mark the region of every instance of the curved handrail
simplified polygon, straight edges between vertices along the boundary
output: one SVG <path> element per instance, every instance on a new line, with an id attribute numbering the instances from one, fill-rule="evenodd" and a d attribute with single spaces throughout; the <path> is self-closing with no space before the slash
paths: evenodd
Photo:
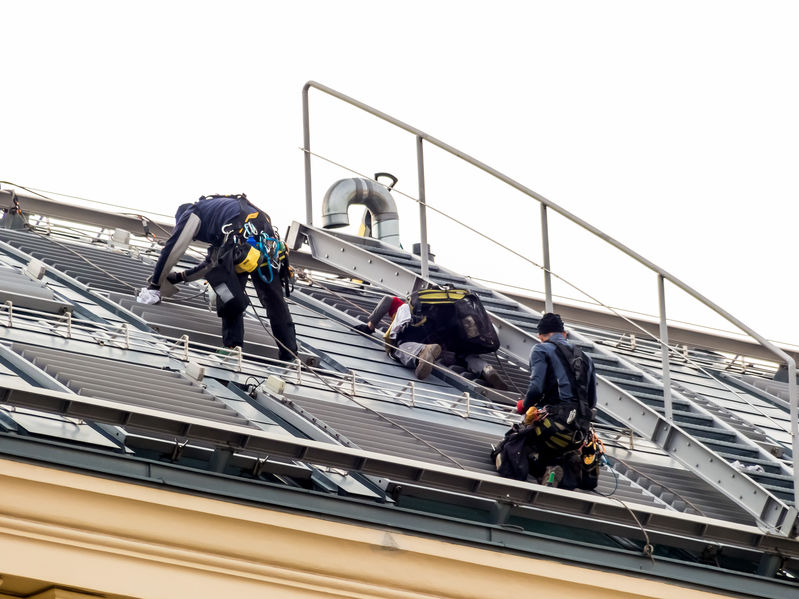
<path id="1" fill-rule="evenodd" d="M 794 472 L 799 474 L 799 411 L 795 361 L 791 356 L 687 284 L 617 240 L 543 196 L 493 168 L 450 145 L 400 120 L 320 83 L 310 80 L 302 87 L 303 115 L 303 131 L 306 196 L 306 221 L 311 226 L 313 207 L 311 184 L 310 123 L 308 95 L 311 88 L 321 91 L 398 127 L 416 136 L 419 144 L 424 140 L 478 168 L 537 201 L 543 206 L 553 210 L 616 248 L 681 289 L 750 336 L 786 363 L 788 372 L 792 443 Z M 799 502 L 799 477 L 794 477 L 794 496 Z"/>

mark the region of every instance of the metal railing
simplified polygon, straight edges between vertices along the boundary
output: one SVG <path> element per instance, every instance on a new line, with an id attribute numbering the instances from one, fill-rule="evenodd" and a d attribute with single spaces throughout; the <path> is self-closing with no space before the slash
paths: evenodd
<path id="1" fill-rule="evenodd" d="M 547 210 L 550 209 L 637 261 L 657 275 L 657 291 L 660 307 L 660 336 L 658 340 L 662 348 L 664 392 L 664 403 L 667 417 L 671 420 L 672 414 L 670 385 L 670 349 L 667 333 L 666 302 L 664 284 L 667 280 L 747 334 L 776 356 L 788 366 L 789 395 L 794 473 L 799 473 L 799 388 L 796 379 L 796 364 L 793 358 L 784 351 L 697 291 L 682 281 L 612 237 L 541 195 L 484 163 L 426 133 L 364 103 L 320 83 L 309 81 L 302 88 L 303 131 L 306 203 L 306 219 L 308 225 L 313 225 L 313 198 L 311 182 L 310 116 L 308 91 L 312 88 L 338 99 L 414 135 L 416 139 L 419 195 L 418 199 L 420 214 L 422 277 L 427 278 L 428 267 L 423 142 L 429 143 L 485 172 L 540 203 L 543 252 L 543 263 L 546 311 L 552 311 L 552 295 Z M 799 477 L 794 477 L 794 497 L 799 497 Z"/>

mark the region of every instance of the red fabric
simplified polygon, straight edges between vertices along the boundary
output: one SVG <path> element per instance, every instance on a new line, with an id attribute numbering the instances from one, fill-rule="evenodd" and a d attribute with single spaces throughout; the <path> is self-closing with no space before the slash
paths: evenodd
<path id="1" fill-rule="evenodd" d="M 393 318 L 400 306 L 402 306 L 405 302 L 401 299 L 397 297 L 393 297 L 391 305 L 389 309 L 389 315 Z"/>
<path id="2" fill-rule="evenodd" d="M 524 410 L 523 405 L 524 400 L 520 400 L 522 399 L 518 400 L 516 408 L 517 409 L 517 413 L 522 414 Z"/>

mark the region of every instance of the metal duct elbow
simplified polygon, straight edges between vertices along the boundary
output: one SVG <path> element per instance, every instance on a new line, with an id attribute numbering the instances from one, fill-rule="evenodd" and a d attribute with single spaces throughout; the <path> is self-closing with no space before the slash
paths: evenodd
<path id="1" fill-rule="evenodd" d="M 365 178 L 350 178 L 337 181 L 326 192 L 322 207 L 322 223 L 324 228 L 337 228 L 349 225 L 348 210 L 349 206 L 353 204 L 363 205 L 371 212 L 374 237 L 392 245 L 400 246 L 398 216 L 395 202 L 389 191 L 382 185 Z"/>

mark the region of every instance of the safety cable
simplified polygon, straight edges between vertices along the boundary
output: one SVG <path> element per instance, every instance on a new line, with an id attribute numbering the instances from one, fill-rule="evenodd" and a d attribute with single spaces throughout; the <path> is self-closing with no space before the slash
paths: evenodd
<path id="1" fill-rule="evenodd" d="M 65 249 L 81 259 L 94 268 L 126 287 L 132 289 L 137 292 L 138 288 L 123 280 L 117 277 L 93 262 L 74 249 L 69 247 L 67 244 L 60 242 L 31 228 L 30 231 L 34 234 L 41 237 L 54 244 Z"/>
<path id="2" fill-rule="evenodd" d="M 609 498 L 621 504 L 630 514 L 640 529 L 646 542 L 642 548 L 642 554 L 650 559 L 653 565 L 654 563 L 654 546 L 651 544 L 648 533 L 634 512 L 624 501 L 617 497 L 613 496 Z"/>
<path id="3" fill-rule="evenodd" d="M 615 483 L 613 490 L 607 494 L 601 492 L 595 489 L 592 489 L 591 492 L 604 497 L 610 497 L 614 495 L 618 489 L 618 480 L 619 482 L 618 474 L 614 468 L 610 464 L 606 462 L 609 471 L 613 474 Z"/>
<path id="4" fill-rule="evenodd" d="M 518 394 L 522 395 L 523 393 L 518 387 L 514 379 L 510 375 L 507 371 L 503 362 L 500 358 L 497 350 L 494 353 L 497 361 L 507 380 L 509 381 Z"/>
<path id="5" fill-rule="evenodd" d="M 0 184 L 12 185 L 19 188 L 39 196 L 50 201 L 56 201 L 44 195 L 45 193 L 69 198 L 96 204 L 103 205 L 116 208 L 120 208 L 124 210 L 129 210 L 129 207 L 91 199 L 59 192 L 28 187 L 9 181 L 0 181 Z M 162 216 L 167 218 L 171 218 L 174 216 L 155 212 L 148 211 L 148 214 L 156 216 Z"/>
<path id="6" fill-rule="evenodd" d="M 402 425 L 397 423 L 383 414 L 361 403 L 355 399 L 354 395 L 348 395 L 325 380 L 314 368 L 304 364 L 298 354 L 289 348 L 274 335 L 265 324 L 251 300 L 250 295 L 244 292 L 248 299 L 248 304 L 252 309 L 254 315 L 266 333 L 284 350 L 290 354 L 298 361 L 298 368 L 304 368 L 309 372 L 326 387 L 336 394 L 339 394 L 369 412 L 375 414 L 379 418 L 400 429 L 438 454 L 458 467 L 464 470 L 469 470 L 464 465 L 454 458 L 445 454 L 440 450 Z"/>
<path id="7" fill-rule="evenodd" d="M 541 290 L 509 283 L 474 275 L 467 275 L 467 278 L 512 289 L 543 295 L 545 292 Z M 678 319 L 669 319 L 669 322 L 694 327 L 718 333 L 737 334 L 741 334 L 734 331 L 726 329 L 704 325 Z M 592 306 L 601 306 L 601 304 L 570 296 L 557 294 L 553 294 L 552 297 L 575 302 Z M 625 308 L 615 307 L 615 309 L 624 311 L 626 313 L 651 318 L 660 318 L 656 315 Z M 782 345 L 792 345 L 791 343 L 774 341 Z"/>
<path id="8" fill-rule="evenodd" d="M 530 264 L 549 274 L 590 299 L 598 305 L 608 310 L 616 316 L 625 321 L 658 343 L 666 346 L 670 353 L 678 357 L 683 355 L 677 348 L 665 343 L 661 339 L 615 309 L 573 283 L 549 269 L 482 232 L 426 202 L 424 207 L 465 228 L 473 233 Z M 769 416 L 762 412 L 747 399 L 734 389 L 708 372 L 700 365 L 694 362 L 691 357 L 683 357 L 696 368 L 720 384 L 749 406 L 757 410 L 759 414 L 770 420 L 775 426 L 781 430 L 789 432 L 784 426 L 772 420 Z M 384 184 L 363 173 L 304 148 L 298 148 L 304 152 L 380 185 Z M 418 204 L 423 204 L 420 200 L 394 187 L 392 191 Z"/>
<path id="9" fill-rule="evenodd" d="M 142 223 L 143 228 L 147 231 L 147 227 L 151 224 L 155 226 L 159 229 L 167 236 L 171 235 L 171 231 L 167 230 L 158 223 L 154 221 L 150 218 L 138 213 L 132 212 L 124 212 L 123 215 L 130 215 L 139 218 Z M 0 181 L 0 184 L 5 184 L 14 186 L 29 192 L 53 203 L 58 203 L 57 201 L 32 188 L 27 187 L 10 181 Z M 88 202 L 105 205 L 128 210 L 128 208 L 121 206 L 80 197 L 63 194 L 56 192 L 46 192 L 73 198 Z M 158 213 L 148 213 L 160 216 L 168 216 Z"/>

